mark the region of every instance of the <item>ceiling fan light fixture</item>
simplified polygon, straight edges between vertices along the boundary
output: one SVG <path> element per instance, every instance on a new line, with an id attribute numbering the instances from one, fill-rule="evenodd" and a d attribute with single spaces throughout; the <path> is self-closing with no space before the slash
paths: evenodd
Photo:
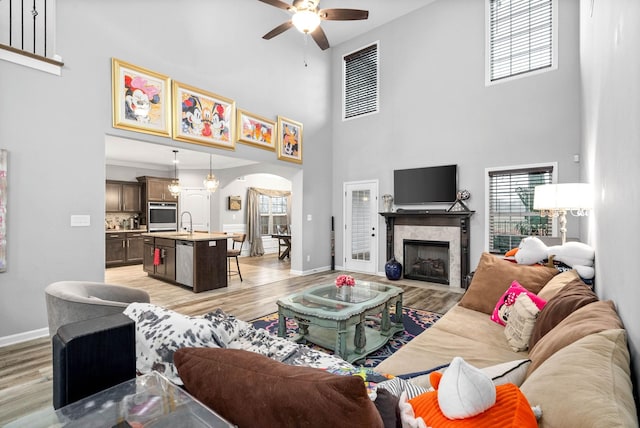
<path id="1" fill-rule="evenodd" d="M 293 15 L 292 18 L 293 25 L 302 33 L 310 33 L 314 31 L 319 25 L 321 21 L 320 17 L 317 13 L 310 10 L 302 10 Z"/>

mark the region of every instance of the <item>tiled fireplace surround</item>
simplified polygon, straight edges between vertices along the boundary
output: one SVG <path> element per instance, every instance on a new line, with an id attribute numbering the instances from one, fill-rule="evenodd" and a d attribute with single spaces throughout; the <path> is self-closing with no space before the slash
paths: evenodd
<path id="1" fill-rule="evenodd" d="M 470 217 L 474 211 L 456 212 L 421 210 L 410 210 L 412 211 L 380 213 L 385 217 L 387 229 L 387 261 L 393 256 L 404 266 L 403 253 L 403 242 L 406 238 L 410 240 L 441 241 L 449 243 L 449 287 L 466 287 L 465 279 L 469 271 L 469 232 Z"/>

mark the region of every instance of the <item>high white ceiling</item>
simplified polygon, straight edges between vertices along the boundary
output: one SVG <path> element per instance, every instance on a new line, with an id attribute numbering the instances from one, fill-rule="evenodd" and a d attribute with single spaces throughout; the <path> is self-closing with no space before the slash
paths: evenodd
<path id="1" fill-rule="evenodd" d="M 368 20 L 352 21 L 323 21 L 321 25 L 326 34 L 331 46 L 335 46 L 431 3 L 436 0 L 321 0 L 319 8 L 339 8 L 362 9 L 370 11 Z M 173 148 L 168 146 L 153 144 L 137 140 L 131 140 L 120 137 L 107 136 L 105 142 L 106 147 L 105 152 L 107 165 L 113 165 L 173 170 Z M 209 154 L 199 151 L 199 146 L 193 145 L 194 150 L 178 149 L 179 169 L 209 169 Z M 272 27 L 267 28 L 266 32 L 289 19 L 291 14 L 287 12 L 256 0 L 244 0 L 250 13 L 263 14 L 268 8 L 282 13 L 282 20 L 274 20 Z M 214 154 L 212 158 L 214 170 L 237 167 L 252 164 L 256 162 Z M 269 42 L 276 43 L 277 37 Z M 283 0 L 292 4 L 292 0 Z M 290 29 L 290 32 L 298 30 Z"/>

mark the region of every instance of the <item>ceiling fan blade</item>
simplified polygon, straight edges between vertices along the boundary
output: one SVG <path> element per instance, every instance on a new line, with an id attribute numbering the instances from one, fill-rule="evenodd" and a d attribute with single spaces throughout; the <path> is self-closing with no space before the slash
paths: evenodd
<path id="1" fill-rule="evenodd" d="M 365 10 L 351 9 L 321 9 L 319 12 L 319 16 L 324 20 L 336 20 L 340 21 L 349 20 L 363 20 L 368 18 L 369 12 Z"/>
<path id="2" fill-rule="evenodd" d="M 282 1 L 278 0 L 258 0 L 260 1 L 278 8 L 280 8 L 288 11 L 291 6 L 291 5 Z"/>
<path id="3" fill-rule="evenodd" d="M 282 33 L 292 27 L 293 25 L 292 21 L 290 20 L 276 27 L 262 37 L 263 39 L 268 40 Z"/>
<path id="4" fill-rule="evenodd" d="M 325 33 L 319 25 L 314 31 L 310 33 L 312 37 L 317 44 L 321 49 L 321 50 L 325 50 L 329 48 L 329 43 Z"/>

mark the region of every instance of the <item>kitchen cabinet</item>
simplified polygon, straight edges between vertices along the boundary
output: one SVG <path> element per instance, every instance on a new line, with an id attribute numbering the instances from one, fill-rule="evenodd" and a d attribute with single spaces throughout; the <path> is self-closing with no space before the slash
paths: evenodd
<path id="1" fill-rule="evenodd" d="M 105 239 L 105 246 L 106 258 L 105 263 L 106 267 L 125 264 L 126 260 L 126 233 L 107 233 Z"/>
<path id="2" fill-rule="evenodd" d="M 144 240 L 141 232 L 108 232 L 105 237 L 105 263 L 106 267 L 121 266 L 123 265 L 138 264 L 143 262 L 143 250 Z"/>
<path id="3" fill-rule="evenodd" d="M 159 238 L 154 238 L 149 236 L 145 236 L 143 246 L 143 270 L 152 276 L 173 282 L 176 277 L 176 263 L 175 240 Z M 159 264 L 154 265 L 154 256 L 156 249 L 159 251 Z"/>
<path id="4" fill-rule="evenodd" d="M 105 208 L 106 212 L 127 212 L 138 213 L 142 212 L 142 203 L 141 186 L 139 183 L 131 182 L 124 182 L 109 180 L 107 180 L 105 187 Z"/>
<path id="5" fill-rule="evenodd" d="M 177 202 L 179 197 L 171 195 L 169 191 L 168 187 L 172 180 L 171 178 L 165 178 L 144 176 L 142 177 L 137 177 L 138 181 L 142 183 L 145 202 Z"/>

